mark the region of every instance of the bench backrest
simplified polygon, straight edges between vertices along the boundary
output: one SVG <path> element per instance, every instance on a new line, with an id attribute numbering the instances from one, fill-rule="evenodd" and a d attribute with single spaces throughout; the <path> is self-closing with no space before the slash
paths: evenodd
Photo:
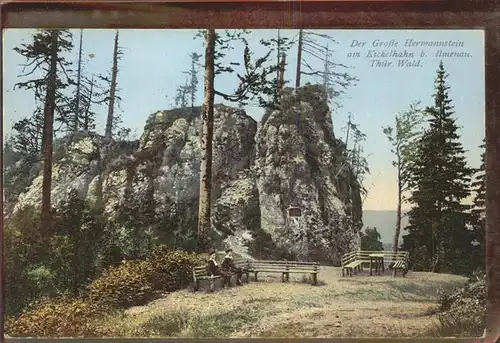
<path id="1" fill-rule="evenodd" d="M 241 257 L 236 257 L 238 258 L 234 258 L 234 263 L 236 267 L 243 268 L 248 268 L 249 266 L 249 260 Z"/>
<path id="2" fill-rule="evenodd" d="M 355 251 L 351 251 L 341 256 L 341 265 L 343 266 L 356 260 L 357 254 L 357 252 Z"/>
<path id="3" fill-rule="evenodd" d="M 407 251 L 399 251 L 396 253 L 392 251 L 361 251 L 361 250 L 357 252 L 357 254 L 358 258 L 369 261 L 369 255 L 372 254 L 383 254 L 384 256 L 384 262 L 394 262 L 402 260 L 405 261 L 408 259 L 408 255 L 409 255 Z"/>
<path id="4" fill-rule="evenodd" d="M 368 251 L 359 250 L 355 251 L 352 251 L 343 255 L 341 259 L 343 266 L 351 262 L 355 261 L 361 261 L 364 263 L 370 263 L 370 254 L 382 254 L 384 257 L 384 262 L 389 263 L 399 261 L 403 261 L 408 264 L 409 253 L 406 251 L 399 251 L 396 253 L 392 251 Z"/>
<path id="5" fill-rule="evenodd" d="M 208 276 L 207 265 L 208 264 L 203 264 L 205 265 L 200 265 L 193 267 L 193 279 L 195 280 L 200 277 L 207 276 Z M 238 257 L 234 259 L 234 262 L 237 267 L 244 268 L 248 268 L 249 262 L 246 258 Z M 218 260 L 219 266 L 222 261 L 221 260 L 220 264 Z"/>
<path id="6" fill-rule="evenodd" d="M 249 266 L 256 269 L 279 270 L 295 270 L 314 271 L 318 271 L 320 266 L 318 262 L 313 262 L 291 261 L 280 261 L 258 260 L 249 261 Z"/>
<path id="7" fill-rule="evenodd" d="M 251 261 L 241 257 L 234 258 L 234 263 L 237 267 L 242 268 L 248 269 L 253 268 L 257 269 L 278 270 L 304 270 L 304 272 L 309 271 L 319 271 L 320 264 L 317 262 L 286 261 L 253 260 Z M 206 264 L 193 267 L 193 278 L 196 282 L 196 279 L 201 277 L 208 276 L 207 266 Z"/>
<path id="8" fill-rule="evenodd" d="M 193 278 L 195 282 L 199 277 L 208 276 L 207 266 L 206 264 L 204 265 L 200 265 L 193 267 Z"/>
<path id="9" fill-rule="evenodd" d="M 396 253 L 392 251 L 364 251 L 360 250 L 356 252 L 356 259 L 368 263 L 370 260 L 370 254 L 379 254 L 383 255 L 384 259 L 384 262 L 389 263 L 395 262 L 398 261 L 406 261 L 408 256 L 408 252 L 404 251 L 400 251 Z"/>

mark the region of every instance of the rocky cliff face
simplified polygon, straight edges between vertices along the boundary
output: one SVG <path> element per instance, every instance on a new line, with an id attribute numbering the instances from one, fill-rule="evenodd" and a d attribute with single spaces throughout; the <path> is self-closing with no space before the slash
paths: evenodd
<path id="1" fill-rule="evenodd" d="M 296 93 L 287 90 L 280 110 L 268 112 L 259 125 L 242 110 L 220 105 L 215 106 L 213 177 L 213 230 L 223 241 L 241 254 L 258 252 L 262 240 L 269 239 L 275 253 L 282 252 L 289 258 L 338 261 L 341 253 L 359 246 L 359 231 L 361 227 L 361 201 L 358 187 L 342 155 L 341 149 L 334 139 L 331 118 L 322 92 L 314 86 L 306 86 Z M 82 134 L 68 147 L 58 151 L 53 173 L 53 196 L 55 207 L 72 188 L 91 201 L 102 205 L 110 218 L 116 215 L 116 209 L 127 204 L 130 199 L 148 199 L 156 205 L 145 212 L 180 202 L 191 204 L 185 216 L 196 217 L 199 179 L 199 162 L 200 108 L 159 111 L 149 117 L 139 142 L 122 143 L 113 145 L 105 144 L 99 136 Z M 15 208 L 40 203 L 42 178 L 39 174 L 19 197 Z M 301 211 L 301 217 L 291 218 L 296 213 Z"/>
<path id="2" fill-rule="evenodd" d="M 324 94 L 314 86 L 306 86 L 293 95 L 290 90 L 285 94 L 280 109 L 267 114 L 256 137 L 256 158 L 254 166 L 256 172 L 261 214 L 261 226 L 264 231 L 269 232 L 275 241 L 289 250 L 296 251 L 298 258 L 308 256 L 316 260 L 338 260 L 343 252 L 357 247 L 361 218 L 359 188 L 354 181 L 339 146 L 335 142 L 330 114 Z M 301 217 L 289 218 L 294 211 L 301 211 Z"/>

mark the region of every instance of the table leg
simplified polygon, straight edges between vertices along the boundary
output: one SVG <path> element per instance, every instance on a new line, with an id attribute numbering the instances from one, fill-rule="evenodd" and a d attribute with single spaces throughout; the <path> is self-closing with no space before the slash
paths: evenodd
<path id="1" fill-rule="evenodd" d="M 370 271 L 370 276 L 372 276 L 372 257 L 370 257 L 370 263 L 369 261 Z"/>
<path id="2" fill-rule="evenodd" d="M 383 274 L 385 272 L 385 268 L 384 259 L 382 256 L 381 260 L 382 272 Z"/>

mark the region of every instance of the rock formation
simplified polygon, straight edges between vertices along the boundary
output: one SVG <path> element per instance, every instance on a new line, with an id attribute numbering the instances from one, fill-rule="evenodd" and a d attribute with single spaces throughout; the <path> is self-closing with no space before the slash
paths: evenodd
<path id="1" fill-rule="evenodd" d="M 341 254 L 359 246 L 359 231 L 361 227 L 361 208 L 360 189 L 344 156 L 341 145 L 334 138 L 331 117 L 326 100 L 320 88 L 316 86 L 305 86 L 297 91 L 285 90 L 280 109 L 267 112 L 259 125 L 242 110 L 222 105 L 215 105 L 213 176 L 213 230 L 221 240 L 241 254 L 258 254 L 261 244 L 271 246 L 273 258 L 313 259 L 338 264 Z M 54 207 L 72 188 L 95 204 L 101 204 L 110 218 L 116 215 L 116 209 L 127 204 L 128 199 L 149 199 L 155 205 L 147 211 L 181 202 L 192 204 L 185 216 L 196 217 L 199 179 L 199 137 L 201 107 L 191 109 L 178 109 L 158 112 L 149 116 L 139 142 L 106 143 L 101 136 L 81 133 L 70 144 L 63 145 L 56 154 L 53 176 L 53 191 Z M 42 176 L 38 175 L 32 180 L 29 187 L 19 195 L 16 208 L 40 202 Z M 301 212 L 301 218 L 290 218 L 290 212 Z"/>

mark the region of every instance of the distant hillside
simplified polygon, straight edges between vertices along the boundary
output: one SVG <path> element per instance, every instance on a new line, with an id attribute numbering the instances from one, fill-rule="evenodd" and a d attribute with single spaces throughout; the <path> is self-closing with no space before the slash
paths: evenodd
<path id="1" fill-rule="evenodd" d="M 393 239 L 394 235 L 396 218 L 396 211 L 382 210 L 383 211 L 371 210 L 363 210 L 363 218 L 364 228 L 369 227 L 376 227 L 381 236 L 381 240 L 384 244 L 385 249 L 392 248 Z M 402 229 L 408 225 L 408 218 L 403 215 L 402 222 Z M 400 241 L 401 243 L 401 236 L 407 233 L 403 230 L 401 232 Z"/>

